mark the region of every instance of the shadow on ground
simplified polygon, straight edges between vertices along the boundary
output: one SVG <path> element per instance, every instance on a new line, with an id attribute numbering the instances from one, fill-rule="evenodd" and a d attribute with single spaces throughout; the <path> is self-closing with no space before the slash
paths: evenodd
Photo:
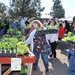
<path id="1" fill-rule="evenodd" d="M 54 59 L 49 59 L 49 64 L 50 62 L 52 67 L 50 68 L 49 66 L 49 73 L 48 73 L 44 71 L 40 71 L 40 70 L 39 67 L 37 71 L 32 71 L 32 75 L 67 75 L 67 68 L 68 70 L 67 65 L 66 63 L 62 63 L 58 58 Z"/>
<path id="2" fill-rule="evenodd" d="M 55 59 L 53 58 L 52 60 L 49 56 L 49 70 L 50 72 L 49 73 L 45 72 L 45 69 L 43 63 L 41 59 L 39 61 L 39 67 L 37 71 L 32 71 L 32 75 L 67 75 L 68 65 L 68 55 L 67 57 L 68 53 L 66 49 L 65 50 L 61 49 L 63 50 L 58 49 L 60 50 L 56 50 L 57 54 L 57 58 Z"/>
<path id="3" fill-rule="evenodd" d="M 67 56 L 68 56 L 68 50 L 70 47 L 70 45 L 62 42 L 60 43 L 58 43 L 57 48 L 57 50 L 61 50 L 61 54 L 63 54 Z"/>
<path id="4" fill-rule="evenodd" d="M 43 72 L 41 71 L 40 70 L 38 67 L 37 71 L 32 70 L 32 75 L 43 75 Z"/>
<path id="5" fill-rule="evenodd" d="M 49 60 L 52 64 L 52 68 L 50 70 L 50 75 L 67 75 L 67 64 L 66 63 L 62 63 L 58 58 L 50 60 Z"/>

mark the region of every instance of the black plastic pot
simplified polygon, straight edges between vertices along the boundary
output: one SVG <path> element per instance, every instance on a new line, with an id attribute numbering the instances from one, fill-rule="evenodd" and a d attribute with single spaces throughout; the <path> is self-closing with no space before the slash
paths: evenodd
<path id="1" fill-rule="evenodd" d="M 15 54 L 13 53 L 0 53 L 0 57 L 16 57 L 16 52 Z"/>

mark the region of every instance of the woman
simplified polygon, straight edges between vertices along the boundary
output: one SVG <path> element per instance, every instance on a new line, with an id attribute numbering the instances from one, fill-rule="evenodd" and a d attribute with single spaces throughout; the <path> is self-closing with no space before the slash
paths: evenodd
<path id="1" fill-rule="evenodd" d="M 73 33 L 75 36 L 75 21 L 73 24 Z"/>
<path id="2" fill-rule="evenodd" d="M 56 42 L 58 39 L 58 33 L 54 34 L 52 34 L 50 39 L 49 42 L 51 46 L 52 52 L 53 53 L 49 56 L 52 57 L 52 55 L 55 59 L 56 57 L 56 52 L 57 42 Z M 57 25 L 55 20 L 53 19 L 51 19 L 50 27 L 52 27 L 49 29 L 58 29 L 58 25 Z"/>
<path id="3" fill-rule="evenodd" d="M 41 31 L 43 26 L 42 27 L 42 23 L 38 20 L 34 20 L 32 23 L 32 25 L 33 25 L 35 29 L 30 33 L 29 38 L 23 43 L 30 44 L 31 44 L 30 47 L 36 57 L 36 62 L 33 64 L 34 70 L 37 70 L 38 66 L 38 63 L 40 55 L 41 53 L 42 60 L 43 60 L 46 71 L 47 72 L 49 72 L 48 65 L 48 54 L 46 54 L 45 50 L 46 52 L 45 45 L 47 44 L 46 40 L 45 35 L 41 36 L 43 35 L 38 35 L 38 31 Z"/>
<path id="4" fill-rule="evenodd" d="M 70 26 L 68 22 L 67 21 L 66 19 L 65 21 L 65 33 L 67 34 L 70 30 Z"/>
<path id="5" fill-rule="evenodd" d="M 61 40 L 65 32 L 63 27 L 62 24 L 59 24 L 58 36 L 58 39 Z"/>

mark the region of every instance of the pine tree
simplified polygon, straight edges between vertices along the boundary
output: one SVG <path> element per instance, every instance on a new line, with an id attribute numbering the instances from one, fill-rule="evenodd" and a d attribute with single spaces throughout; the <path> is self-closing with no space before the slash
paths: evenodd
<path id="1" fill-rule="evenodd" d="M 0 2 L 0 13 L 1 15 L 0 16 L 5 17 L 6 15 L 5 11 L 6 13 L 6 8 L 5 4 Z"/>
<path id="2" fill-rule="evenodd" d="M 65 9 L 64 11 L 63 7 L 61 3 L 61 0 L 53 0 L 54 4 L 53 3 L 52 12 L 51 10 L 50 15 L 56 18 L 61 18 L 65 17 Z"/>
<path id="3" fill-rule="evenodd" d="M 43 11 L 41 7 L 41 3 L 40 0 L 10 0 L 11 4 L 10 2 L 11 8 L 9 11 L 10 15 L 12 12 L 13 15 L 17 16 L 30 17 L 34 17 L 32 16 L 36 17 L 41 15 L 41 13 L 39 12 Z"/>

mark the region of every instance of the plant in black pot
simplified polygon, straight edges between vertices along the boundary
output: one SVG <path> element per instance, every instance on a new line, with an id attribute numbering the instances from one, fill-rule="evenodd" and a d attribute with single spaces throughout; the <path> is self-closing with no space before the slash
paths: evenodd
<path id="1" fill-rule="evenodd" d="M 17 45 L 17 54 L 19 55 L 23 55 L 28 54 L 29 47 L 27 45 L 22 42 L 18 42 Z"/>
<path id="2" fill-rule="evenodd" d="M 27 75 L 28 71 L 28 70 L 27 66 L 22 65 L 21 68 L 20 74 L 23 75 Z"/>

